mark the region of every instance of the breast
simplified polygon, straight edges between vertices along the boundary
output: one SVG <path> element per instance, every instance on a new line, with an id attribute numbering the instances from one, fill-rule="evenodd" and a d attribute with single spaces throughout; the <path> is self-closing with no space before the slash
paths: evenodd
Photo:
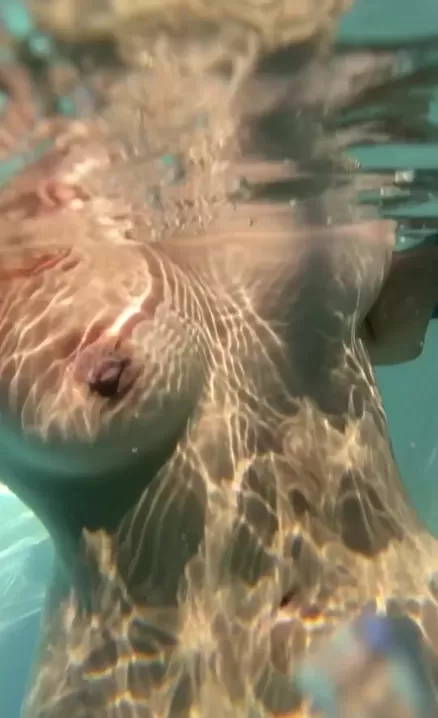
<path id="1" fill-rule="evenodd" d="M 189 355 L 185 350 L 187 342 L 196 342 L 196 329 L 178 311 L 178 292 L 184 292 L 184 276 L 155 250 L 145 251 L 134 242 L 114 241 L 103 226 L 93 218 L 64 207 L 42 215 L 14 222 L 11 218 L 2 222 L 2 246 L 0 252 L 0 400 L 2 415 L 2 442 L 9 447 L 7 453 L 16 455 L 22 442 L 26 444 L 29 463 L 44 464 L 48 461 L 47 446 L 51 447 L 53 466 L 58 466 L 65 451 L 73 471 L 95 472 L 105 465 L 121 464 L 132 457 L 133 452 L 147 453 L 178 431 L 190 412 L 201 376 L 201 359 L 192 351 Z M 117 372 L 117 361 L 121 372 L 115 385 L 108 389 L 108 371 Z"/>

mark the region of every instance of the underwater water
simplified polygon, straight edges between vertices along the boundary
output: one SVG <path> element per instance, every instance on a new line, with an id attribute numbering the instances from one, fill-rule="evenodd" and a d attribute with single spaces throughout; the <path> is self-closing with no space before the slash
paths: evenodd
<path id="1" fill-rule="evenodd" d="M 0 494 L 0 695 L 2 699 L 1 715 L 7 718 L 18 718 L 23 694 L 38 632 L 40 610 L 43 602 L 45 586 L 51 573 L 52 549 L 43 529 L 32 515 L 11 495 L 5 491 Z M 438 383 L 437 378 L 438 320 L 430 323 L 424 351 L 419 359 L 401 366 L 377 369 L 377 376 L 389 422 L 394 447 L 405 484 L 414 505 L 431 530 L 438 536 Z M 348 45 L 407 46 L 414 42 L 419 43 L 414 54 L 420 64 L 433 57 L 434 47 L 428 43 L 432 36 L 438 37 L 438 6 L 435 0 L 417 0 L 413 14 L 411 0 L 357 0 L 353 9 L 344 19 L 339 32 L 340 41 Z M 364 166 L 376 171 L 388 169 L 409 170 L 414 168 L 432 173 L 438 170 L 438 137 L 435 145 L 432 139 L 427 145 L 366 148 L 357 148 L 355 154 Z M 434 204 L 433 192 L 418 192 L 418 200 L 393 210 L 392 215 L 405 212 L 406 216 L 433 219 L 438 217 L 438 204 Z M 435 121 L 438 129 L 438 85 L 435 93 L 429 86 L 429 120 L 431 129 Z M 423 239 L 422 231 L 417 232 L 399 233 L 399 250 Z M 411 109 L 400 105 L 400 114 Z M 12 168 L 2 167 L 0 171 L 4 174 Z M 434 49 L 438 59 L 438 40 Z"/>

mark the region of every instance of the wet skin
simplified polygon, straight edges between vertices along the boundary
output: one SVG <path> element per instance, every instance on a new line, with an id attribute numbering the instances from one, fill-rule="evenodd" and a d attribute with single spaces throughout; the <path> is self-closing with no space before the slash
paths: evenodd
<path id="1" fill-rule="evenodd" d="M 189 72 L 175 80 L 176 66 L 158 59 L 148 73 L 132 79 L 106 116 L 19 177 L 1 196 L 0 301 L 0 348 L 1 470 L 8 485 L 44 521 L 56 544 L 57 566 L 42 628 L 41 647 L 25 710 L 31 718 L 205 715 L 221 718 L 230 716 L 307 715 L 301 695 L 290 679 L 304 653 L 364 608 L 402 612 L 422 628 L 428 659 L 436 652 L 436 591 L 431 580 L 438 563 L 437 543 L 420 524 L 405 494 L 391 448 L 384 412 L 362 335 L 364 319 L 379 306 L 381 287 L 390 288 L 394 227 L 371 218 L 351 220 L 345 194 L 327 193 L 296 208 L 288 201 L 273 201 L 271 188 L 287 181 L 296 168 L 263 152 L 256 112 L 272 112 L 271 100 L 256 111 L 212 77 Z M 159 156 L 178 156 L 185 170 L 184 183 L 163 181 Z M 140 103 L 149 122 L 138 151 L 138 111 L 129 116 L 129 97 L 135 111 Z M 209 123 L 192 122 L 194 111 L 208 110 Z M 159 203 L 144 202 L 158 188 Z"/>

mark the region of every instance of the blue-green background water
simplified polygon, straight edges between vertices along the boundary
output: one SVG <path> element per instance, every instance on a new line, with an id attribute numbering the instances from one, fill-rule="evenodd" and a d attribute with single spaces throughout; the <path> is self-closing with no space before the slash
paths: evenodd
<path id="1" fill-rule="evenodd" d="M 430 323 L 424 353 L 417 361 L 397 367 L 383 368 L 378 371 L 378 379 L 388 417 L 395 450 L 406 486 L 417 509 L 432 531 L 438 534 L 438 320 Z M 29 516 L 19 512 L 15 498 L 0 495 L 0 527 L 11 526 L 9 532 L 0 529 L 0 614 L 5 612 L 4 596 L 7 587 L 8 610 L 10 615 L 32 613 L 4 633 L 0 619 L 0 711 L 2 718 L 18 718 L 20 706 L 38 631 L 39 613 L 32 612 L 37 600 L 41 602 L 43 588 L 50 575 L 52 552 L 49 542 L 41 540 L 41 534 Z M 343 20 L 339 33 L 342 41 L 354 44 L 409 44 L 422 38 L 438 37 L 438 0 L 383 0 L 357 0 L 353 9 Z M 385 157 L 385 148 L 366 150 L 363 158 L 377 168 L 391 166 L 409 170 L 412 166 L 438 169 L 438 144 L 426 148 L 400 148 Z M 7 561 L 4 557 L 14 542 L 18 548 L 13 557 L 15 563 L 9 574 L 6 570 Z M 435 100 L 431 92 L 430 117 L 438 117 L 438 86 Z M 429 201 L 427 212 L 437 214 L 436 207 Z M 423 204 L 420 210 L 411 207 L 410 211 L 419 211 L 424 217 L 425 211 Z M 18 0 L 0 0 L 0 6 L 13 2 Z M 13 516 L 20 516 L 20 523 L 14 523 Z M 31 594 L 26 590 L 33 585 Z"/>

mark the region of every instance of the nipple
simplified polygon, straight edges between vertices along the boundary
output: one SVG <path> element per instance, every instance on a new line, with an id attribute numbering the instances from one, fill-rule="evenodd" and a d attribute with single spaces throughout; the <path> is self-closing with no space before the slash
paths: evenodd
<path id="1" fill-rule="evenodd" d="M 114 345 L 114 342 L 99 341 L 90 345 L 83 350 L 78 358 L 75 373 L 77 379 L 87 385 L 90 392 L 105 399 L 121 399 L 132 387 L 138 375 L 132 357 L 127 350 L 120 346 Z"/>

